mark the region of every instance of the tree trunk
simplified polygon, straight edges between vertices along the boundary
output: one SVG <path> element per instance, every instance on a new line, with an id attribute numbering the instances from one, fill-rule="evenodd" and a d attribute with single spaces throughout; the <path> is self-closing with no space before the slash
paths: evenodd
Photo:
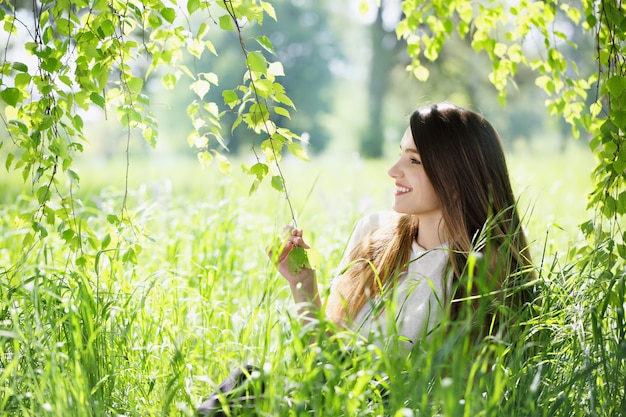
<path id="1" fill-rule="evenodd" d="M 369 74 L 368 91 L 368 117 L 366 126 L 361 138 L 359 150 L 362 157 L 369 158 L 379 158 L 383 156 L 383 148 L 384 138 L 382 121 L 383 117 L 383 104 L 386 90 L 388 86 L 390 72 L 391 72 L 396 63 L 395 54 L 395 47 L 398 43 L 394 37 L 394 42 L 393 46 L 385 45 L 385 37 L 393 35 L 384 30 L 382 22 L 382 5 L 378 10 L 376 21 L 371 27 L 371 42 L 372 54 Z"/>

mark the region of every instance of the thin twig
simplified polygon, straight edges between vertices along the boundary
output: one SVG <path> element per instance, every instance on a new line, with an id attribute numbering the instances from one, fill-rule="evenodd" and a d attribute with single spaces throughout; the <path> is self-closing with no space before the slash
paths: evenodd
<path id="1" fill-rule="evenodd" d="M 255 102 L 260 106 L 262 100 L 259 98 L 257 90 L 251 70 L 247 63 L 248 52 L 245 45 L 241 31 L 241 27 L 238 20 L 231 0 L 223 0 L 226 10 L 232 19 L 237 32 L 239 43 L 246 62 L 246 66 L 249 76 Z M 294 227 L 297 227 L 297 222 L 295 214 L 288 192 L 285 178 L 279 163 L 278 164 L 277 152 L 274 146 L 274 141 L 272 138 L 268 124 L 270 118 L 264 118 L 262 114 L 261 115 L 269 140 L 278 174 L 282 181 L 284 194 L 290 211 Z M 259 157 L 253 144 L 252 146 L 252 150 L 258 162 L 259 161 Z M 270 111 L 266 101 L 264 101 L 265 107 Z"/>

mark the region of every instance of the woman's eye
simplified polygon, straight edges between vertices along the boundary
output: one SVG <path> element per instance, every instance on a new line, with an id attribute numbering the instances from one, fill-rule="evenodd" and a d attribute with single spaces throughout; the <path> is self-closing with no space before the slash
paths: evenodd
<path id="1" fill-rule="evenodd" d="M 421 160 L 420 162 L 419 160 L 415 158 L 411 158 L 411 163 L 414 164 L 421 164 Z"/>

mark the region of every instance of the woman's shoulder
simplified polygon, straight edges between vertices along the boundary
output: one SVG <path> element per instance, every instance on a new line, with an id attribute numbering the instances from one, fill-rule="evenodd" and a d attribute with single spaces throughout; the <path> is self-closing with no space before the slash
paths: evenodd
<path id="1" fill-rule="evenodd" d="M 365 215 L 357 222 L 357 228 L 360 227 L 366 229 L 370 231 L 385 225 L 387 224 L 391 224 L 398 219 L 402 215 L 394 211 L 379 211 L 375 212 L 372 212 Z"/>
<path id="2" fill-rule="evenodd" d="M 391 211 L 379 211 L 369 213 L 363 216 L 356 222 L 352 232 L 348 249 L 350 250 L 359 242 L 371 233 L 379 228 L 388 224 L 393 224 L 393 221 L 399 218 L 401 214 Z"/>
<path id="3" fill-rule="evenodd" d="M 353 233 L 357 238 L 361 238 L 378 229 L 384 226 L 393 224 L 401 216 L 399 213 L 392 211 L 379 211 L 375 212 L 372 212 L 365 215 L 360 218 L 355 225 Z"/>

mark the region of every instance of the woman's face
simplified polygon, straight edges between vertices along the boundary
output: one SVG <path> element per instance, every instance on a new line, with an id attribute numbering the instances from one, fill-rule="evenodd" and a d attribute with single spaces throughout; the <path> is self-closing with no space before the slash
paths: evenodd
<path id="1" fill-rule="evenodd" d="M 394 210 L 400 213 L 418 215 L 422 220 L 432 216 L 438 219 L 441 218 L 441 204 L 427 175 L 421 162 L 421 157 L 417 150 L 409 127 L 405 133 L 400 143 L 401 152 L 398 161 L 389 169 L 388 173 L 395 181 L 395 191 Z"/>

